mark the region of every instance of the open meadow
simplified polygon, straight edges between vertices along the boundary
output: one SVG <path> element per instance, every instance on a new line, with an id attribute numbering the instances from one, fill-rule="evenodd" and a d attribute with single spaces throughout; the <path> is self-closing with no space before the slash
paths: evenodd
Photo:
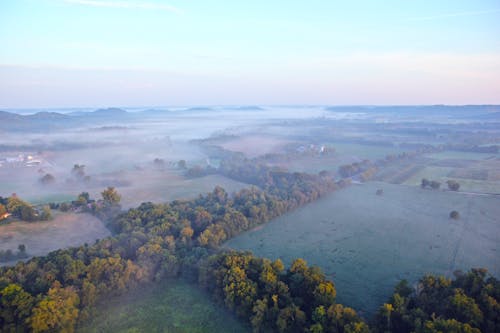
<path id="1" fill-rule="evenodd" d="M 395 284 L 402 278 L 414 283 L 425 273 L 444 274 L 451 277 L 455 270 L 467 270 L 473 267 L 485 267 L 496 276 L 500 276 L 500 197 L 469 195 L 447 191 L 424 190 L 417 187 L 371 182 L 360 185 L 355 185 L 332 194 L 293 212 L 278 218 L 264 226 L 227 241 L 225 247 L 243 250 L 250 250 L 256 255 L 274 259 L 279 257 L 288 265 L 295 257 L 302 257 L 310 264 L 320 266 L 336 284 L 338 300 L 366 314 L 372 314 L 390 295 Z M 449 215 L 452 210 L 457 210 L 461 216 L 458 220 L 450 219 Z M 376 195 L 377 189 L 383 189 L 383 195 Z"/>
<path id="2" fill-rule="evenodd" d="M 16 221 L 4 225 L 0 225 L 0 250 L 16 250 L 19 244 L 24 244 L 26 247 L 26 251 L 29 257 L 36 256 L 41 256 L 55 250 L 75 246 L 79 246 L 85 243 L 92 244 L 98 239 L 102 239 L 107 237 L 111 234 L 102 221 L 89 214 L 83 213 L 82 214 L 53 212 L 53 219 L 49 221 L 30 222 Z M 16 264 L 14 262 L 7 262 L 2 265 Z"/>
<path id="3" fill-rule="evenodd" d="M 85 326 L 76 331 L 80 333 L 98 333 L 103 332 L 126 333 L 137 333 L 141 332 L 156 333 L 217 333 L 221 332 L 234 333 L 250 332 L 250 329 L 245 326 L 224 309 L 210 300 L 209 296 L 195 286 L 181 280 L 165 280 L 158 284 L 143 287 L 121 296 L 109 299 L 98 306 L 96 311 L 97 315 Z"/>

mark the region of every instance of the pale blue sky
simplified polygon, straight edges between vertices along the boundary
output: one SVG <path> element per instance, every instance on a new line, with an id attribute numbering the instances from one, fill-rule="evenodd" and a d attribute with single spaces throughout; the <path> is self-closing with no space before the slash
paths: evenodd
<path id="1" fill-rule="evenodd" d="M 474 0 L 410 1 L 292 1 L 269 1 L 55 0 L 1 0 L 0 8 L 0 107 L 39 107 L 128 105 L 133 106 L 162 105 L 245 104 L 428 104 L 500 103 L 500 1 Z"/>

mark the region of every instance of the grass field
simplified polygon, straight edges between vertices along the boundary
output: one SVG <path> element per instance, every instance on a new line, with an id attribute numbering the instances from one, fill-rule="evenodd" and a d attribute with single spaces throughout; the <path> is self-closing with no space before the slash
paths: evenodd
<path id="1" fill-rule="evenodd" d="M 100 220 L 89 214 L 81 214 L 53 212 L 54 218 L 49 221 L 37 222 L 27 223 L 29 222 L 15 221 L 6 225 L 0 225 L 0 250 L 17 250 L 18 244 L 25 244 L 28 256 L 37 256 L 44 255 L 51 251 L 63 248 L 82 245 L 85 243 L 93 244 L 96 239 L 101 239 L 110 235 L 109 231 Z M 16 262 L 4 263 L 7 264 L 13 264 Z"/>
<path id="2" fill-rule="evenodd" d="M 205 293 L 201 291 L 195 286 L 180 280 L 168 280 L 156 285 L 152 285 L 112 299 L 97 307 L 97 315 L 88 325 L 77 330 L 80 333 L 99 333 L 103 332 L 124 333 L 140 333 L 144 332 L 151 333 L 221 333 L 225 332 L 229 333 L 250 332 L 250 329 L 244 326 L 229 313 L 219 306 L 213 303 Z"/>
<path id="3" fill-rule="evenodd" d="M 482 180 L 469 179 L 454 177 L 450 177 L 450 175 L 455 169 L 451 167 L 427 166 L 414 174 L 403 183 L 405 185 L 420 186 L 422 179 L 426 178 L 430 180 L 436 180 L 441 182 L 441 188 L 447 188 L 446 181 L 449 180 L 456 180 L 460 185 L 460 191 L 466 191 L 482 193 L 500 193 L 500 181 Z"/>
<path id="4" fill-rule="evenodd" d="M 320 266 L 335 283 L 337 287 L 338 300 L 370 315 L 387 299 L 398 280 L 405 278 L 413 283 L 426 272 L 450 275 L 457 269 L 467 270 L 473 267 L 485 267 L 498 277 L 500 273 L 500 198 L 492 196 L 478 196 L 449 192 L 425 190 L 416 187 L 370 182 L 363 185 L 354 185 L 270 222 L 260 229 L 248 232 L 227 242 L 226 247 L 253 251 L 256 255 L 271 258 L 281 258 L 288 265 L 294 258 L 302 257 L 312 264 Z M 460 220 L 450 220 L 449 212 L 456 209 L 461 216 Z M 378 188 L 385 190 L 381 197 L 374 194 Z"/>
<path id="5" fill-rule="evenodd" d="M 147 176 L 141 177 L 129 187 L 117 187 L 118 192 L 122 195 L 122 206 L 125 208 L 135 207 L 144 202 L 149 201 L 157 203 L 165 202 L 177 199 L 188 199 L 193 198 L 200 194 L 204 194 L 211 191 L 217 186 L 221 186 L 229 193 L 237 191 L 250 186 L 250 185 L 232 180 L 228 178 L 218 175 L 212 175 L 191 179 L 187 179 L 181 176 L 165 176 L 159 173 L 155 176 Z"/>

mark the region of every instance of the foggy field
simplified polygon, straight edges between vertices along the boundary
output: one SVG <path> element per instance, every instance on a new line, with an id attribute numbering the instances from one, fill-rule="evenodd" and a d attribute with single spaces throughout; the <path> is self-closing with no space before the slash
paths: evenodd
<path id="1" fill-rule="evenodd" d="M 288 265 L 294 258 L 302 257 L 311 264 L 320 266 L 336 284 L 338 301 L 370 314 L 391 295 L 394 285 L 401 279 L 407 279 L 413 283 L 425 273 L 445 274 L 450 277 L 455 269 L 467 270 L 473 267 L 485 267 L 496 276 L 500 276 L 500 198 L 492 196 L 476 196 L 450 192 L 424 190 L 416 187 L 370 182 L 363 185 L 354 185 L 274 220 L 261 228 L 241 235 L 227 242 L 226 247 L 251 251 L 256 255 L 271 258 L 282 258 Z M 449 212 L 456 209 L 462 217 L 458 220 L 449 219 Z M 383 196 L 377 196 L 375 192 L 379 188 L 384 190 Z"/>
<path id="2" fill-rule="evenodd" d="M 457 159 L 478 160 L 483 160 L 494 157 L 498 158 L 500 156 L 499 154 L 483 153 L 468 152 L 452 151 L 446 151 L 442 152 L 429 154 L 424 155 L 426 156 L 435 159 Z"/>
<path id="3" fill-rule="evenodd" d="M 198 289 L 196 285 L 192 285 L 181 280 L 165 280 L 159 284 L 140 288 L 125 295 L 114 298 L 97 307 L 96 315 L 88 325 L 76 330 L 81 333 L 117 332 L 180 333 L 213 333 L 226 332 L 231 333 L 250 332 L 250 329 L 244 326 L 225 310 L 211 301 L 208 295 Z"/>
<path id="4" fill-rule="evenodd" d="M 204 194 L 211 191 L 217 186 L 223 187 L 229 194 L 240 190 L 249 187 L 250 185 L 232 180 L 223 176 L 217 175 L 210 175 L 202 177 L 190 179 L 186 179 L 181 176 L 172 176 L 167 178 L 163 175 L 156 175 L 158 176 L 145 177 L 138 181 L 131 187 L 117 187 L 118 191 L 122 195 L 122 199 L 121 203 L 124 208 L 130 208 L 138 206 L 143 202 L 150 201 L 156 203 L 161 203 L 178 199 L 188 199 L 193 198 L 200 194 Z"/>
<path id="5" fill-rule="evenodd" d="M 342 143 L 332 142 L 331 144 L 335 149 L 336 155 L 343 156 L 347 156 L 353 159 L 361 160 L 368 159 L 372 160 L 381 159 L 390 154 L 396 154 L 403 151 L 403 150 L 397 147 L 385 146 L 370 145 L 366 145 L 351 143 Z"/>
<path id="6" fill-rule="evenodd" d="M 454 171 L 459 170 L 459 169 L 451 167 L 427 166 L 414 174 L 403 183 L 404 185 L 420 186 L 423 178 L 440 181 L 442 189 L 447 187 L 446 182 L 448 180 L 456 180 L 460 185 L 460 191 L 484 193 L 493 193 L 497 194 L 500 193 L 500 181 L 470 179 L 458 177 L 451 177 Z"/>
<path id="7" fill-rule="evenodd" d="M 53 211 L 54 218 L 50 221 L 36 222 L 26 222 L 16 221 L 6 225 L 0 225 L 0 250 L 17 250 L 18 245 L 22 244 L 26 245 L 26 252 L 30 257 L 44 255 L 51 251 L 67 247 L 84 245 L 84 243 L 93 244 L 96 239 L 102 239 L 109 236 L 110 232 L 99 219 L 89 214 L 62 213 Z M 2 263 L 4 264 L 14 264 L 15 262 Z"/>
<path id="8" fill-rule="evenodd" d="M 290 141 L 269 136 L 247 136 L 243 137 L 239 137 L 224 143 L 220 145 L 227 150 L 244 153 L 247 157 L 251 158 L 270 153 L 282 152 L 282 148 L 287 144 L 291 142 Z"/>

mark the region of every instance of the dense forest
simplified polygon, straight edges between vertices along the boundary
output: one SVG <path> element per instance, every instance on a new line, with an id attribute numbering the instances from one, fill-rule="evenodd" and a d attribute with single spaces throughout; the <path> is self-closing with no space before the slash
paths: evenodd
<path id="1" fill-rule="evenodd" d="M 89 245 L 57 251 L 0 270 L 0 326 L 3 332 L 73 332 L 78 325 L 93 316 L 94 307 L 102 298 L 124 293 L 140 284 L 171 278 L 183 278 L 198 284 L 258 332 L 369 332 L 370 328 L 353 310 L 335 302 L 336 288 L 317 267 L 309 267 L 303 259 L 296 259 L 288 269 L 278 260 L 274 262 L 245 253 L 224 250 L 219 246 L 226 240 L 318 198 L 346 184 L 345 182 L 337 183 L 327 176 L 293 173 L 257 164 L 245 164 L 232 161 L 221 164 L 222 173 L 258 186 L 243 190 L 231 195 L 219 186 L 212 192 L 192 200 L 178 200 L 163 204 L 143 203 L 138 207 L 119 214 L 119 195 L 111 187 L 103 192 L 103 200 L 94 202 L 84 193 L 71 206 L 89 207 L 90 211 L 108 221 L 114 236 Z M 498 281 L 479 269 L 463 276 L 452 282 L 444 278 L 424 277 L 416 291 L 404 284 L 398 285 L 395 294 L 374 319 L 371 330 L 377 332 L 498 332 L 500 288 Z"/>

